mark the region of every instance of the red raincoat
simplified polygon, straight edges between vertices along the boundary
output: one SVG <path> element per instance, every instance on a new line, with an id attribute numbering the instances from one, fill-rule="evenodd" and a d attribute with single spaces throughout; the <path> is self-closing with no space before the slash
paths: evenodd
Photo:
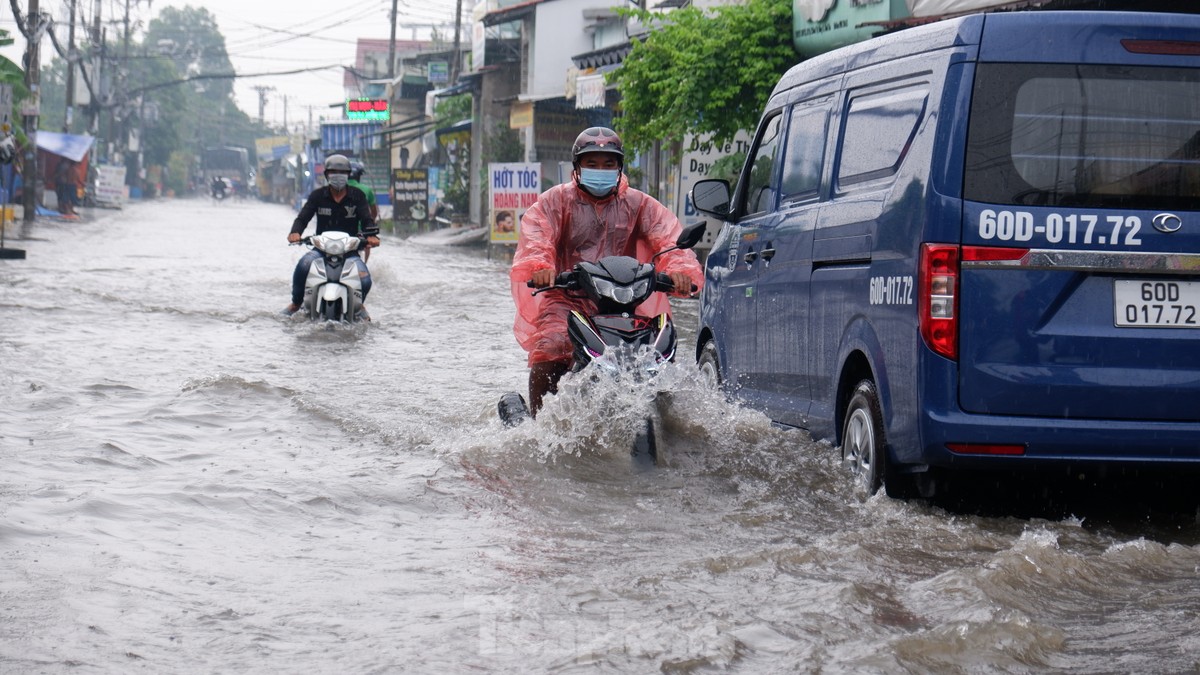
<path id="1" fill-rule="evenodd" d="M 527 284 L 536 270 L 550 267 L 557 273 L 570 270 L 579 261 L 596 261 L 609 255 L 627 255 L 647 263 L 655 253 L 673 246 L 683 228 L 675 215 L 651 196 L 629 187 L 623 174 L 615 194 L 598 199 L 577 186 L 574 181 L 556 186 L 543 193 L 521 218 L 520 235 L 510 274 L 512 292 L 517 309 L 514 331 L 517 341 L 529 353 L 528 364 L 571 360 L 572 350 L 566 326 L 568 311 L 575 309 L 588 313 L 595 310 L 586 299 L 565 297 L 565 293 L 553 292 L 533 296 Z M 696 256 L 691 250 L 676 250 L 659 257 L 655 262 L 658 273 L 684 272 L 699 289 L 703 282 L 703 272 Z M 662 293 L 655 293 L 637 309 L 639 315 L 653 316 L 669 311 L 668 298 Z"/>

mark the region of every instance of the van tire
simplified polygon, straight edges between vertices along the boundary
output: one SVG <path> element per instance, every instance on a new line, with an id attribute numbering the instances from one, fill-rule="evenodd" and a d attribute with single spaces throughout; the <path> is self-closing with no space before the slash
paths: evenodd
<path id="1" fill-rule="evenodd" d="M 870 497 L 883 485 L 886 461 L 886 443 L 881 408 L 875 384 L 870 380 L 862 380 L 855 387 L 846 408 L 841 439 L 842 462 L 855 478 L 856 487 Z"/>
<path id="2" fill-rule="evenodd" d="M 710 340 L 705 342 L 701 350 L 697 363 L 702 382 L 714 389 L 720 389 L 722 385 L 718 354 L 714 343 Z"/>
<path id="3" fill-rule="evenodd" d="M 889 497 L 896 499 L 908 499 L 920 496 L 913 476 L 899 473 L 887 460 L 887 446 L 881 407 L 875 383 L 870 380 L 862 380 L 856 386 L 847 407 L 843 425 L 841 450 L 843 462 L 856 478 L 857 485 L 869 498 L 882 486 Z"/>

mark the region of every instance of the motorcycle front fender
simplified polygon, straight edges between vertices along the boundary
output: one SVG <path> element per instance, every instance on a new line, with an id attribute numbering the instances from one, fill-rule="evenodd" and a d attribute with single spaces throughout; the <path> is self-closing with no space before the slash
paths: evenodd
<path id="1" fill-rule="evenodd" d="M 347 297 L 347 292 L 345 287 L 334 283 L 326 283 L 321 290 L 321 294 L 322 300 L 327 303 L 333 302 Z"/>

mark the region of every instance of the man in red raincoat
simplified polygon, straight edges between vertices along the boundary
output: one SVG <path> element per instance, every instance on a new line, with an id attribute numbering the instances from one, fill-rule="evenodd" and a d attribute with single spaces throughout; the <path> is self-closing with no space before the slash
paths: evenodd
<path id="1" fill-rule="evenodd" d="M 588 313 L 595 311 L 588 300 L 553 291 L 532 296 L 527 281 L 540 288 L 551 286 L 557 273 L 570 270 L 576 262 L 593 261 L 612 255 L 630 256 L 648 262 L 654 254 L 673 247 L 683 227 L 673 213 L 649 195 L 629 186 L 622 172 L 624 156 L 622 141 L 612 129 L 594 126 L 580 133 L 573 146 L 573 180 L 546 190 L 522 216 L 518 244 L 510 274 L 517 314 L 513 330 L 519 343 L 529 354 L 529 410 L 535 416 L 546 394 L 556 392 L 558 380 L 571 368 L 572 349 L 567 330 L 567 316 L 573 308 Z M 703 284 L 703 271 L 694 253 L 689 250 L 675 250 L 656 259 L 657 270 L 670 276 L 680 295 L 688 295 Z M 670 310 L 665 295 L 656 293 L 638 308 L 638 314 L 653 316 Z"/>

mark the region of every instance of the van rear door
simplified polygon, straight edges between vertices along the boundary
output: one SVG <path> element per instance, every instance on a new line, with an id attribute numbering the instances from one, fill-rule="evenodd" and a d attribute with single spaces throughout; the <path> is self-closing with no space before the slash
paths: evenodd
<path id="1" fill-rule="evenodd" d="M 1096 63 L 1083 48 L 1076 62 L 978 63 L 974 87 L 965 171 L 963 251 L 958 298 L 960 405 L 967 412 L 1080 419 L 1200 420 L 1200 167 L 1200 44 L 1194 41 L 1198 25 L 1166 27 L 1162 18 L 1149 27 L 1131 26 L 1096 37 L 1104 56 Z M 1055 40 L 1025 31 L 1023 43 L 1042 45 Z M 980 53 L 1005 57 L 995 44 Z"/>

